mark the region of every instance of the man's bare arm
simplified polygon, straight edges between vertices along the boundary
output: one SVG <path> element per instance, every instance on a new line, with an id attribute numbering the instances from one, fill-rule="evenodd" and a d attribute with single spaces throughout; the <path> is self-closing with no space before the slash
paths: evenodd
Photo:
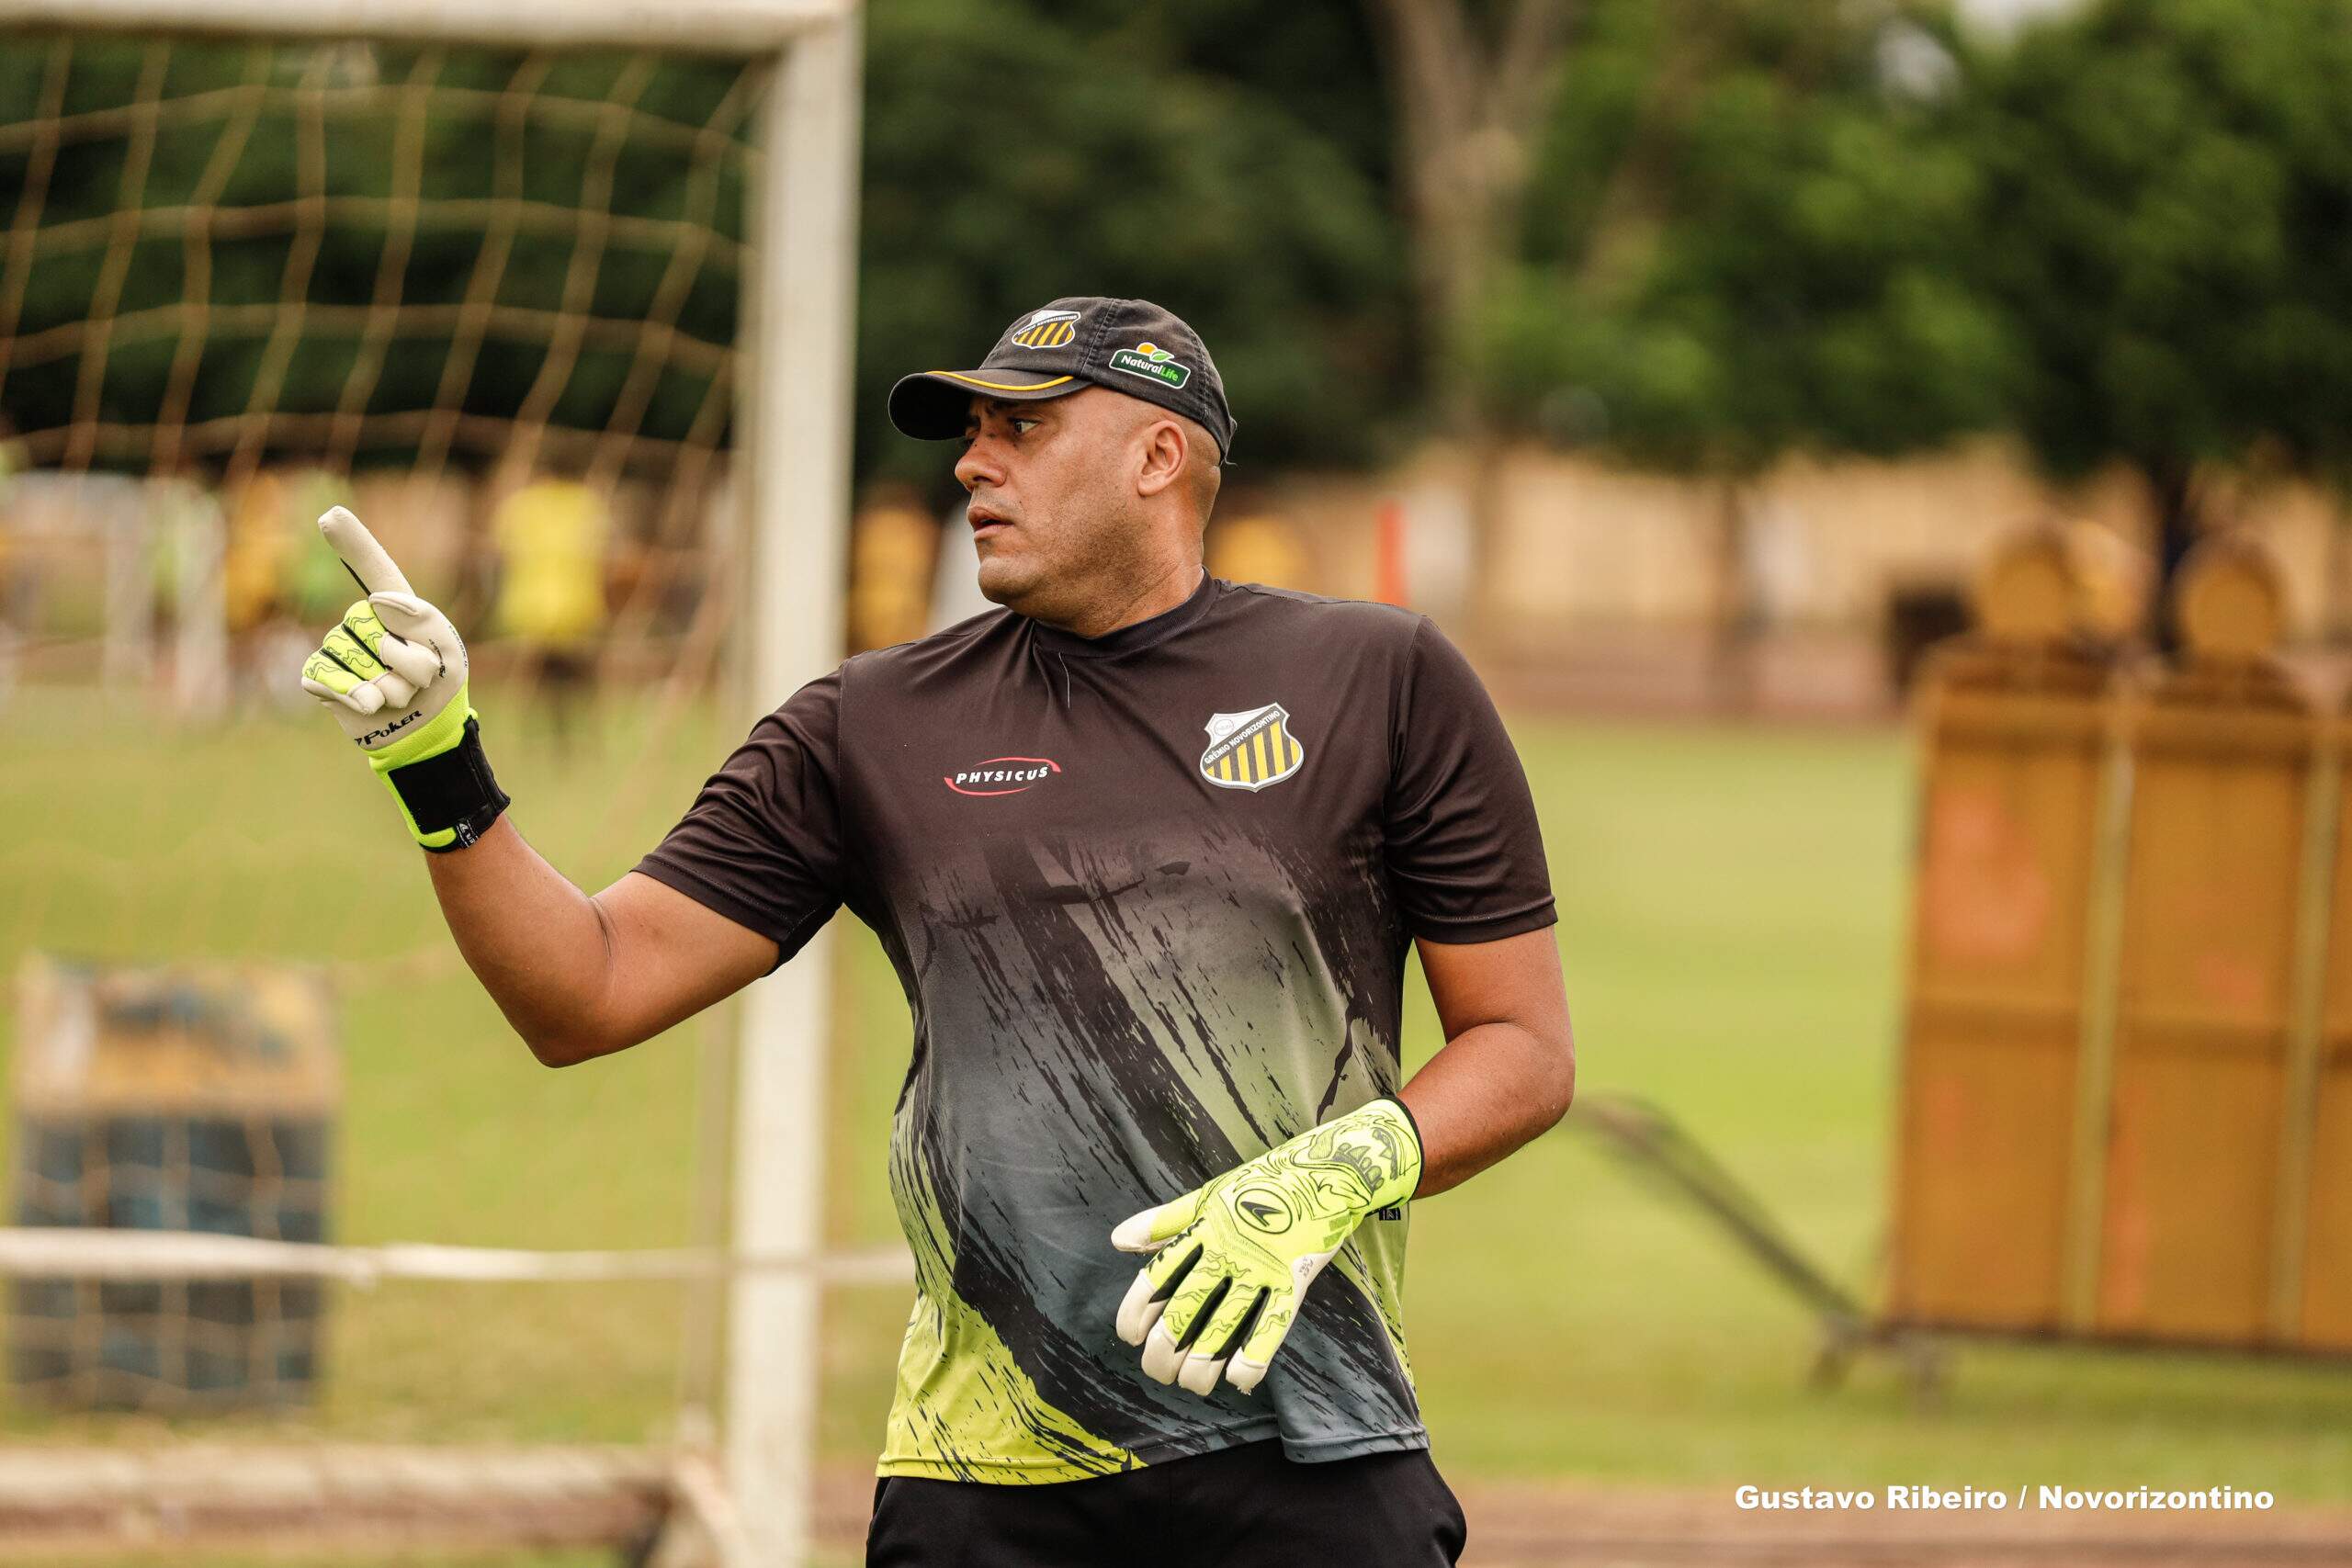
<path id="1" fill-rule="evenodd" d="M 357 516 L 339 505 L 321 515 L 319 530 L 363 595 L 303 662 L 300 687 L 321 701 L 392 793 L 413 838 L 424 848 L 436 895 L 462 955 L 537 1058 L 551 1066 L 567 1065 L 637 1044 L 740 988 L 775 965 L 777 945 L 650 878 L 631 874 L 592 899 L 532 851 L 503 812 L 509 802 L 490 775 L 469 697 L 470 663 L 462 639 L 441 611 L 417 595 L 395 561 Z"/>
<path id="2" fill-rule="evenodd" d="M 425 855 L 444 916 L 469 967 L 537 1058 L 549 1066 L 566 1066 L 628 1048 L 653 1036 L 763 976 L 776 964 L 777 944 L 650 877 L 632 872 L 593 898 L 569 881 L 526 844 L 509 818 L 503 816 L 477 843 L 455 852 Z"/>
<path id="3" fill-rule="evenodd" d="M 1567 1111 L 1575 1090 L 1575 1052 L 1554 927 L 1487 942 L 1465 945 L 1417 942 L 1424 973 L 1448 1043 L 1414 1077 L 1402 1095 L 1422 1138 L 1423 1169 L 1415 1197 L 1428 1197 L 1460 1184 L 1555 1125 Z"/>

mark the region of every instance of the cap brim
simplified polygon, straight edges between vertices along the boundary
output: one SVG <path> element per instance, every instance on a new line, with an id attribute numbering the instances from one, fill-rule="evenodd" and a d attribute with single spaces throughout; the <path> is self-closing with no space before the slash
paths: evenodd
<path id="1" fill-rule="evenodd" d="M 969 426 L 971 400 L 976 396 L 1014 401 L 1042 400 L 1075 392 L 1090 383 L 1071 374 L 1026 375 L 1017 370 L 982 368 L 970 371 L 929 371 L 905 376 L 894 385 L 888 398 L 888 414 L 895 427 L 909 436 L 928 440 L 961 439 Z"/>

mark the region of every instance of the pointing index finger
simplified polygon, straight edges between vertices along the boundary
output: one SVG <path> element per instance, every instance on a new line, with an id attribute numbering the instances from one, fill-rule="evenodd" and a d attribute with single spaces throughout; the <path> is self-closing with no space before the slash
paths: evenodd
<path id="1" fill-rule="evenodd" d="M 413 593 L 409 581 L 363 523 L 346 508 L 339 505 L 331 508 L 319 518 L 320 531 L 365 594 L 389 591 L 407 594 Z"/>

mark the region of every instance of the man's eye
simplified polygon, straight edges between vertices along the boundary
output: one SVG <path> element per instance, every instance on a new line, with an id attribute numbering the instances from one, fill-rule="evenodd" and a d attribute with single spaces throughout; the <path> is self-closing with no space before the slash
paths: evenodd
<path id="1" fill-rule="evenodd" d="M 1009 422 L 1018 434 L 1025 434 L 1027 430 L 1037 426 L 1042 421 L 1029 418 L 1014 418 Z"/>

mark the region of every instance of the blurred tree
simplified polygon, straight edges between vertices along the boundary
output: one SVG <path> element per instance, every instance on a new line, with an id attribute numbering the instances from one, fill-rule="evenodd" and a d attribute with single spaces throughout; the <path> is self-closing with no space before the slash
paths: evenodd
<path id="1" fill-rule="evenodd" d="M 1530 169 L 1529 147 L 1553 100 L 1578 0 L 1369 0 L 1389 62 L 1406 209 L 1413 226 L 1415 275 L 1424 327 L 1437 359 L 1439 390 L 1457 425 L 1474 424 L 1478 412 L 1465 350 L 1495 272 L 1510 259 Z"/>
<path id="2" fill-rule="evenodd" d="M 1082 5 L 1048 11 L 1021 0 L 896 0 L 870 10 L 858 395 L 863 468 L 921 480 L 939 495 L 950 485 L 944 456 L 894 435 L 882 411 L 887 385 L 905 371 L 978 356 L 1013 315 L 1063 294 L 1149 297 L 1184 315 L 1216 353 L 1240 424 L 1236 447 L 1242 467 L 1367 462 L 1414 402 L 1404 320 L 1404 244 L 1385 205 L 1361 109 L 1327 129 L 1301 109 L 1363 87 L 1329 79 L 1329 64 L 1359 69 L 1358 40 L 1307 16 L 1273 23 L 1270 37 L 1254 38 L 1239 6 L 1220 2 L 1204 21 L 1165 6 Z M 1247 83 L 1224 76 L 1245 37 L 1265 47 Z M 1309 85 L 1295 96 L 1272 85 L 1285 71 Z"/>
<path id="3" fill-rule="evenodd" d="M 1597 445 L 1627 460 L 1683 471 L 1750 475 L 1793 448 L 1895 456 L 2001 421 L 2015 378 L 2013 346 L 1994 302 L 1972 290 L 1962 263 L 1977 246 L 1985 193 L 1942 95 L 1921 98 L 1890 77 L 1889 50 L 1944 44 L 1892 7 L 1870 18 L 1841 0 L 1688 0 L 1687 9 L 1711 17 L 1705 48 L 1647 72 L 1625 62 L 1669 33 L 1682 51 L 1692 35 L 1676 26 L 1675 6 L 1624 5 L 1613 52 L 1596 49 L 1577 69 L 1637 107 L 1619 118 L 1618 146 L 1597 149 L 1583 129 L 1588 101 L 1548 145 L 1542 206 L 1531 212 L 1524 255 L 1483 310 L 1476 358 L 1494 417 L 1563 441 Z"/>
<path id="4" fill-rule="evenodd" d="M 1984 85 L 1966 125 L 1985 186 L 1983 240 L 1966 253 L 2018 327 L 2027 366 L 2016 423 L 2042 462 L 2063 476 L 2120 459 L 2143 474 L 2156 499 L 2167 579 L 2199 529 L 2198 466 L 2210 462 L 2299 472 L 2344 487 L 2352 471 L 2352 4 L 2345 0 L 2102 0 L 2080 15 L 2042 23 L 1974 65 Z"/>
<path id="5" fill-rule="evenodd" d="M 1491 420 L 1645 466 L 1713 479 L 1722 488 L 1721 669 L 1735 682 L 1744 671 L 1743 634 L 1756 623 L 1745 531 L 1748 482 L 1785 452 L 1804 449 L 1891 457 L 2000 423 L 2018 374 L 2012 335 L 2000 311 L 1970 286 L 1961 260 L 1982 244 L 1983 188 L 1966 146 L 1953 130 L 1956 47 L 1934 6 L 1819 0 L 1620 1 L 1600 6 L 1565 83 L 1534 180 L 1522 254 L 1483 309 L 1476 355 Z"/>
<path id="6" fill-rule="evenodd" d="M 1381 79 L 1382 53 L 1368 16 L 1353 6 L 1269 6 L 1258 0 L 1058 0 L 1052 11 L 1095 51 L 1126 53 L 1229 85 L 1246 95 L 1277 99 L 1307 134 L 1324 142 L 1376 186 L 1387 188 L 1396 152 L 1392 107 L 1373 86 Z"/>

